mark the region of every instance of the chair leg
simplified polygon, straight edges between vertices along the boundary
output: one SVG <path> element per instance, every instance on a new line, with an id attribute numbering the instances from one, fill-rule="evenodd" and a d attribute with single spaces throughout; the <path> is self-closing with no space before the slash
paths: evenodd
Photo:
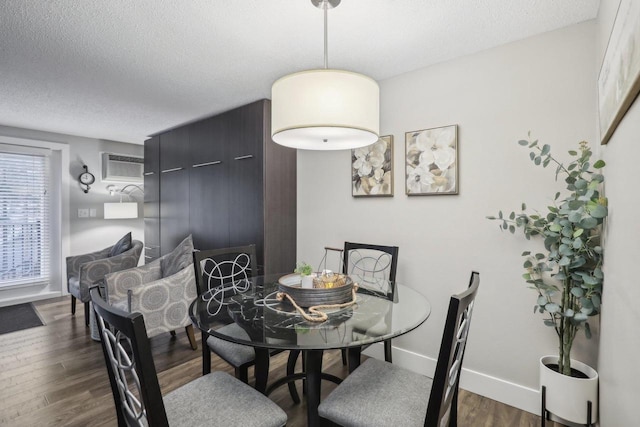
<path id="1" fill-rule="evenodd" d="M 189 325 L 185 327 L 185 328 L 189 341 L 192 350 L 197 350 L 197 343 L 195 337 L 193 325 Z M 173 331 L 174 333 L 175 335 L 175 331 Z"/>
<path id="2" fill-rule="evenodd" d="M 341 352 L 342 358 L 342 362 L 343 366 L 346 366 L 347 364 L 347 351 L 346 349 L 342 349 Z"/>
<path id="3" fill-rule="evenodd" d="M 240 367 L 236 367 L 235 370 L 235 374 L 236 378 L 247 384 L 248 384 L 248 367 L 246 366 L 242 366 Z"/>
<path id="4" fill-rule="evenodd" d="M 391 340 L 388 340 L 384 341 L 384 349 L 385 361 L 389 363 L 392 363 L 392 344 Z"/>
<path id="5" fill-rule="evenodd" d="M 202 332 L 201 336 L 202 340 L 202 354 L 203 366 L 202 370 L 203 376 L 209 374 L 211 371 L 211 352 L 206 342 L 208 335 Z"/>
<path id="6" fill-rule="evenodd" d="M 75 315 L 76 309 L 76 297 L 72 295 L 71 298 L 71 311 L 72 315 Z"/>
<path id="7" fill-rule="evenodd" d="M 89 302 L 85 302 L 87 303 L 84 303 L 85 322 L 85 326 L 89 326 L 90 318 L 90 311 Z"/>

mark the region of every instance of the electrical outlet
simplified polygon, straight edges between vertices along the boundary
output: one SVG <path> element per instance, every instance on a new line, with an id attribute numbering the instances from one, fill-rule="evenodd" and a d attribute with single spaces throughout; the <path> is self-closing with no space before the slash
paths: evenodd
<path id="1" fill-rule="evenodd" d="M 89 208 L 89 217 L 96 217 L 97 213 L 95 208 L 91 208 L 90 210 Z"/>
<path id="2" fill-rule="evenodd" d="M 84 208 L 82 209 L 78 209 L 78 218 L 88 218 L 89 216 L 89 209 L 84 209 Z"/>

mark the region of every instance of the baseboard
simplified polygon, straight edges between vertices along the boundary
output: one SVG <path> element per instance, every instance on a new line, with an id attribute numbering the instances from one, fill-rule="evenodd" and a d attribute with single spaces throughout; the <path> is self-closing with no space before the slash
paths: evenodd
<path id="1" fill-rule="evenodd" d="M 540 395 L 538 390 L 527 387 L 463 367 L 461 377 L 460 387 L 464 389 L 525 411 L 535 414 L 540 414 Z M 414 352 L 393 346 L 393 363 L 420 374 L 433 377 L 437 360 Z M 371 346 L 363 353 L 369 356 L 384 360 L 383 344 L 379 343 Z"/>
<path id="2" fill-rule="evenodd" d="M 5 298 L 0 300 L 0 307 L 13 305 L 47 299 L 59 297 L 63 294 L 59 291 L 55 292 L 47 292 L 30 295 L 22 296 L 11 298 Z"/>

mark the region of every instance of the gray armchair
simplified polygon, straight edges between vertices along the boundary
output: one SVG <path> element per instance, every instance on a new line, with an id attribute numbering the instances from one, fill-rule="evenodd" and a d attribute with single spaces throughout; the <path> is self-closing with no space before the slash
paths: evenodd
<path id="1" fill-rule="evenodd" d="M 131 313 L 140 312 L 144 317 L 147 335 L 150 338 L 165 332 L 175 334 L 176 329 L 185 328 L 192 350 L 197 348 L 193 327 L 188 311 L 189 306 L 197 295 L 194 269 L 191 259 L 193 247 L 190 235 L 173 252 L 142 266 L 105 275 L 105 299 L 109 304 L 126 312 Z"/>
<path id="2" fill-rule="evenodd" d="M 90 300 L 89 287 L 103 280 L 106 274 L 135 267 L 138 263 L 142 251 L 143 245 L 141 241 L 133 240 L 131 248 L 123 253 L 110 257 L 109 254 L 113 246 L 108 247 L 99 251 L 81 255 L 66 257 L 68 291 L 72 295 L 71 304 L 72 315 L 76 313 L 76 300 L 79 299 L 85 306 L 85 324 L 89 325 L 89 304 Z"/>

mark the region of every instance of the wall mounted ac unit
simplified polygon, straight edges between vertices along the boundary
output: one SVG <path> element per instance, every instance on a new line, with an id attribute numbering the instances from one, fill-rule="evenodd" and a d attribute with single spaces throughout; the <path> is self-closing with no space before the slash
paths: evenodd
<path id="1" fill-rule="evenodd" d="M 102 153 L 102 182 L 117 182 L 138 183 L 142 183 L 143 181 L 144 158 L 135 156 L 115 154 L 111 153 Z"/>

